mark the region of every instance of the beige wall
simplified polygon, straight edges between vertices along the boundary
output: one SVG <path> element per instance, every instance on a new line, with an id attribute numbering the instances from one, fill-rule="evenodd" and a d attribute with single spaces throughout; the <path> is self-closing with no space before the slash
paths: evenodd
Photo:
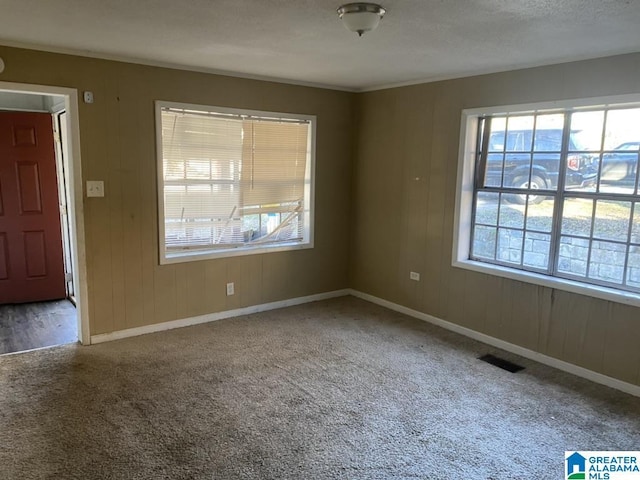
<path id="1" fill-rule="evenodd" d="M 354 210 L 355 226 L 352 231 L 350 284 L 353 288 L 559 359 L 635 384 L 640 384 L 640 309 L 584 296 L 459 269 L 451 266 L 453 227 L 461 110 L 467 108 L 633 93 L 640 93 L 640 54 L 631 55 L 426 84 L 367 93 L 358 96 L 357 116 L 359 124 L 354 181 Z M 423 280 L 419 283 L 409 280 L 409 271 L 421 272 Z"/>
<path id="2" fill-rule="evenodd" d="M 94 92 L 95 104 L 80 103 L 79 109 L 83 180 L 105 180 L 106 197 L 84 199 L 90 323 L 92 335 L 344 288 L 348 287 L 348 244 L 346 240 L 350 222 L 352 141 L 354 122 L 354 96 L 348 93 L 69 56 L 1 47 L 0 54 L 6 65 L 0 81 L 70 87 Z M 158 259 L 154 103 L 155 99 L 243 108 L 317 115 L 315 249 L 159 266 Z M 225 297 L 225 283 L 235 281 L 235 296 Z"/>

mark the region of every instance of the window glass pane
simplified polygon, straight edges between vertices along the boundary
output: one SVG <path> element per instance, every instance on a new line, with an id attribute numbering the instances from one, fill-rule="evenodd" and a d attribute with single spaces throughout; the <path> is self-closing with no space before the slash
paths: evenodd
<path id="1" fill-rule="evenodd" d="M 566 161 L 566 169 L 565 186 L 566 190 L 595 191 L 598 179 L 599 151 L 601 147 L 604 116 L 604 111 L 593 111 L 589 112 L 578 112 L 571 114 L 570 136 L 568 146 L 568 155 Z"/>
<path id="2" fill-rule="evenodd" d="M 503 152 L 504 150 L 505 139 L 506 121 L 506 117 L 493 117 L 491 120 L 491 130 L 489 142 L 488 147 L 489 152 Z"/>
<path id="3" fill-rule="evenodd" d="M 624 151 L 632 151 L 637 152 L 639 148 L 640 144 L 640 142 L 635 141 L 637 142 L 626 142 L 615 148 Z"/>
<path id="4" fill-rule="evenodd" d="M 560 160 L 560 153 L 535 153 L 533 156 L 532 174 L 530 184 L 530 189 L 545 189 L 556 190 L 557 188 Z"/>
<path id="5" fill-rule="evenodd" d="M 529 195 L 529 203 L 527 211 L 526 228 L 528 230 L 533 230 L 543 232 L 551 232 L 553 221 L 554 202 L 554 197 L 548 196 L 533 196 Z M 534 197 L 533 201 L 531 197 Z"/>
<path id="6" fill-rule="evenodd" d="M 497 260 L 509 263 L 520 264 L 522 260 L 523 238 L 523 232 L 519 230 L 500 228 L 498 234 Z"/>
<path id="7" fill-rule="evenodd" d="M 493 260 L 495 259 L 496 237 L 496 227 L 476 226 L 474 229 L 472 256 Z"/>
<path id="8" fill-rule="evenodd" d="M 621 149 L 602 153 L 600 161 L 600 191 L 607 193 L 619 193 L 634 194 L 636 183 L 636 176 L 638 164 L 638 152 Z"/>
<path id="9" fill-rule="evenodd" d="M 523 189 L 528 189 L 530 184 L 529 185 L 531 162 L 531 154 L 525 153 L 506 153 L 504 161 L 504 186 Z M 524 196 L 522 201 L 524 202 Z"/>
<path id="10" fill-rule="evenodd" d="M 549 255 L 551 239 L 551 235 L 532 232 L 526 232 L 525 235 L 524 246 L 523 265 L 533 268 L 547 270 L 549 263 Z"/>
<path id="11" fill-rule="evenodd" d="M 626 243 L 629 230 L 629 225 L 631 213 L 631 202 L 622 202 L 597 200 L 593 234 L 594 238 L 622 241 Z"/>
<path id="12" fill-rule="evenodd" d="M 597 152 L 601 150 L 603 126 L 604 120 L 604 110 L 599 111 L 577 112 L 571 114 L 571 131 L 569 147 L 569 151 L 586 151 Z"/>
<path id="13" fill-rule="evenodd" d="M 604 150 L 613 150 L 626 142 L 636 142 L 640 141 L 640 108 L 612 110 L 607 113 L 604 144 Z"/>
<path id="14" fill-rule="evenodd" d="M 588 276 L 592 279 L 615 283 L 622 283 L 624 270 L 626 251 L 627 246 L 615 243 L 599 241 L 592 241 L 591 253 Z"/>
<path id="15" fill-rule="evenodd" d="M 499 225 L 509 227 L 520 228 L 524 228 L 524 206 L 519 204 L 520 202 L 520 195 L 510 194 L 502 194 L 500 201 L 500 206 Z"/>
<path id="16" fill-rule="evenodd" d="M 627 269 L 627 284 L 633 287 L 640 288 L 640 247 L 636 246 L 631 246 L 629 250 L 628 264 Z"/>
<path id="17" fill-rule="evenodd" d="M 570 237 L 561 237 L 558 262 L 558 272 L 565 273 L 576 276 L 586 276 L 589 247 L 589 240 L 580 238 Z"/>
<path id="18" fill-rule="evenodd" d="M 545 115 L 539 115 L 536 120 L 536 128 L 534 146 L 534 151 L 555 152 L 560 152 L 562 149 L 562 140 L 564 124 L 564 114 L 549 114 Z"/>
<path id="19" fill-rule="evenodd" d="M 498 187 L 502 185 L 503 157 L 503 154 L 497 153 L 488 153 L 487 158 L 485 176 L 484 186 L 496 186 Z"/>
<path id="20" fill-rule="evenodd" d="M 509 117 L 507 127 L 506 151 L 513 152 L 527 152 L 532 150 L 532 134 L 534 123 L 534 116 L 530 115 L 525 116 L 519 116 Z"/>
<path id="21" fill-rule="evenodd" d="M 272 234 L 276 229 L 280 223 L 280 215 L 277 213 L 268 213 L 262 215 L 262 220 L 265 230 L 265 234 Z"/>
<path id="22" fill-rule="evenodd" d="M 252 214 L 248 215 L 244 215 L 242 218 L 242 228 L 243 234 L 245 241 L 249 241 L 255 238 L 259 235 L 260 229 L 260 219 L 258 214 Z"/>
<path id="23" fill-rule="evenodd" d="M 490 192 L 479 192 L 477 195 L 475 220 L 476 224 L 496 225 L 497 223 L 499 200 L 499 194 Z"/>
<path id="24" fill-rule="evenodd" d="M 596 190 L 598 178 L 598 165 L 599 159 L 598 155 L 583 153 L 568 153 L 566 161 L 565 189 L 586 192 L 592 192 Z"/>
<path id="25" fill-rule="evenodd" d="M 634 213 L 632 224 L 631 239 L 629 240 L 633 243 L 637 243 L 640 244 L 640 202 L 635 202 Z"/>
<path id="26" fill-rule="evenodd" d="M 562 234 L 589 237 L 591 232 L 591 226 L 593 211 L 593 200 L 577 198 L 566 198 L 563 205 Z"/>

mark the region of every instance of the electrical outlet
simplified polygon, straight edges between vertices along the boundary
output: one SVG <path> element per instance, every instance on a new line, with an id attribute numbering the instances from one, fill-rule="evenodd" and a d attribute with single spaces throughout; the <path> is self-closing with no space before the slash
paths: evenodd
<path id="1" fill-rule="evenodd" d="M 87 197 L 104 197 L 104 181 L 86 181 L 86 193 Z"/>
<path id="2" fill-rule="evenodd" d="M 235 291 L 233 282 L 231 282 L 226 284 L 226 292 L 227 296 L 229 296 L 234 295 Z"/>
<path id="3" fill-rule="evenodd" d="M 419 281 L 420 281 L 420 274 L 416 272 L 410 272 L 410 280 Z"/>

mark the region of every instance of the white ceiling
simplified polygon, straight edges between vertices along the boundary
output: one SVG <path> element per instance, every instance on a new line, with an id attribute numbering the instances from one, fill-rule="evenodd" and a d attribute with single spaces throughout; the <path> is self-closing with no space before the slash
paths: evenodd
<path id="1" fill-rule="evenodd" d="M 640 0 L 381 0 L 387 12 L 378 29 L 359 38 L 343 27 L 335 12 L 341 0 L 0 0 L 0 44 L 194 69 L 358 91 L 394 85 L 449 78 L 640 51 Z"/>

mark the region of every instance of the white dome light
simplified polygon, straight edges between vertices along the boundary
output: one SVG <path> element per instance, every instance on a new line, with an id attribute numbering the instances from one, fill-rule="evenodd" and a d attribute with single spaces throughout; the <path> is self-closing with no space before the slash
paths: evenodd
<path id="1" fill-rule="evenodd" d="M 337 9 L 337 13 L 342 20 L 346 28 L 351 31 L 356 32 L 360 37 L 364 33 L 375 29 L 386 12 L 384 8 L 379 5 L 370 3 L 350 3 L 342 6 Z"/>

